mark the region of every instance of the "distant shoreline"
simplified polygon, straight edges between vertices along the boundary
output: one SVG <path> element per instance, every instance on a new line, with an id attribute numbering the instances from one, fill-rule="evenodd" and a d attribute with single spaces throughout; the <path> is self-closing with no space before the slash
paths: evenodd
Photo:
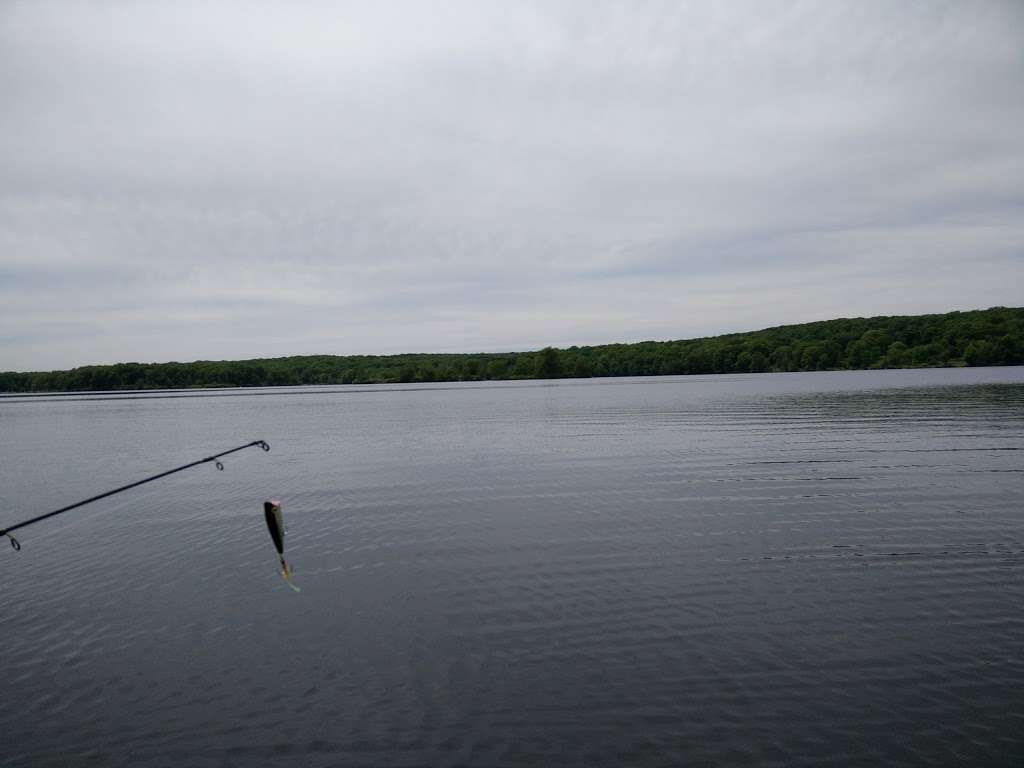
<path id="1" fill-rule="evenodd" d="M 0 392 L 26 394 L 246 388 L 276 386 L 419 383 L 668 375 L 698 375 L 761 372 L 970 367 L 1024 364 L 1024 308 L 1000 308 L 930 315 L 837 319 L 690 340 L 638 342 L 507 353 L 302 356 L 248 360 L 118 364 L 80 367 L 64 371 L 0 373 Z"/>

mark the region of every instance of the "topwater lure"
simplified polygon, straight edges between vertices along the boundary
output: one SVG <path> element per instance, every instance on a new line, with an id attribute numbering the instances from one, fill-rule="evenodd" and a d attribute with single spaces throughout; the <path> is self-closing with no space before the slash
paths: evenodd
<path id="1" fill-rule="evenodd" d="M 284 556 L 284 537 L 286 533 L 280 500 L 269 500 L 264 502 L 264 509 L 265 519 L 272 539 L 279 556 L 282 577 L 293 590 L 300 591 L 292 582 L 292 570 Z"/>

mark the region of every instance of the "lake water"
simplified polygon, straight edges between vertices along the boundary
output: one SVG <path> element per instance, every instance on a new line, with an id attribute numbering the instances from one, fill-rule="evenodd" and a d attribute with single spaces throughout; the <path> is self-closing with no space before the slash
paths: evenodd
<path id="1" fill-rule="evenodd" d="M 1 548 L 3 668 L 0 672 L 0 764 L 7 766 L 400 766 L 953 765 L 1021 765 L 1024 747 L 1024 368 L 998 368 L 165 393 L 141 396 L 0 397 L 0 526 L 251 440 L 265 438 L 273 449 L 226 456 L 223 473 L 209 463 L 17 532 L 23 551 Z M 282 499 L 298 595 L 283 582 L 263 520 L 262 501 Z"/>

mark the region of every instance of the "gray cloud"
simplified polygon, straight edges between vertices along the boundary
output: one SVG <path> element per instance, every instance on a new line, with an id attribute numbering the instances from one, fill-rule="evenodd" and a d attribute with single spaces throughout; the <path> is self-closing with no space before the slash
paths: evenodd
<path id="1" fill-rule="evenodd" d="M 0 7 L 0 338 L 0 369 L 50 368 L 91 362 L 241 357 L 306 353 L 491 350 L 701 335 L 837 316 L 907 313 L 1021 303 L 1024 238 L 1024 13 L 1017 3 L 662 3 L 414 4 L 260 3 L 88 4 L 24 2 Z"/>

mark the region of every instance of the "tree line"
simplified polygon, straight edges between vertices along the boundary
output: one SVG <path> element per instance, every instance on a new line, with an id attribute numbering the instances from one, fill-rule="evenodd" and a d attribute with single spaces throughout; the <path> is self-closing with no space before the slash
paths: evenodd
<path id="1" fill-rule="evenodd" d="M 468 354 L 423 354 L 334 356 L 326 355 L 228 361 L 143 363 L 85 366 L 65 371 L 0 373 L 0 392 L 93 391 L 209 387 L 247 387 L 292 385 L 398 383 L 607 376 L 631 376 L 930 367 L 1008 365 L 1024 365 L 1024 308 L 999 308 L 931 315 L 836 319 L 691 340 L 655 341 L 521 352 Z"/>

